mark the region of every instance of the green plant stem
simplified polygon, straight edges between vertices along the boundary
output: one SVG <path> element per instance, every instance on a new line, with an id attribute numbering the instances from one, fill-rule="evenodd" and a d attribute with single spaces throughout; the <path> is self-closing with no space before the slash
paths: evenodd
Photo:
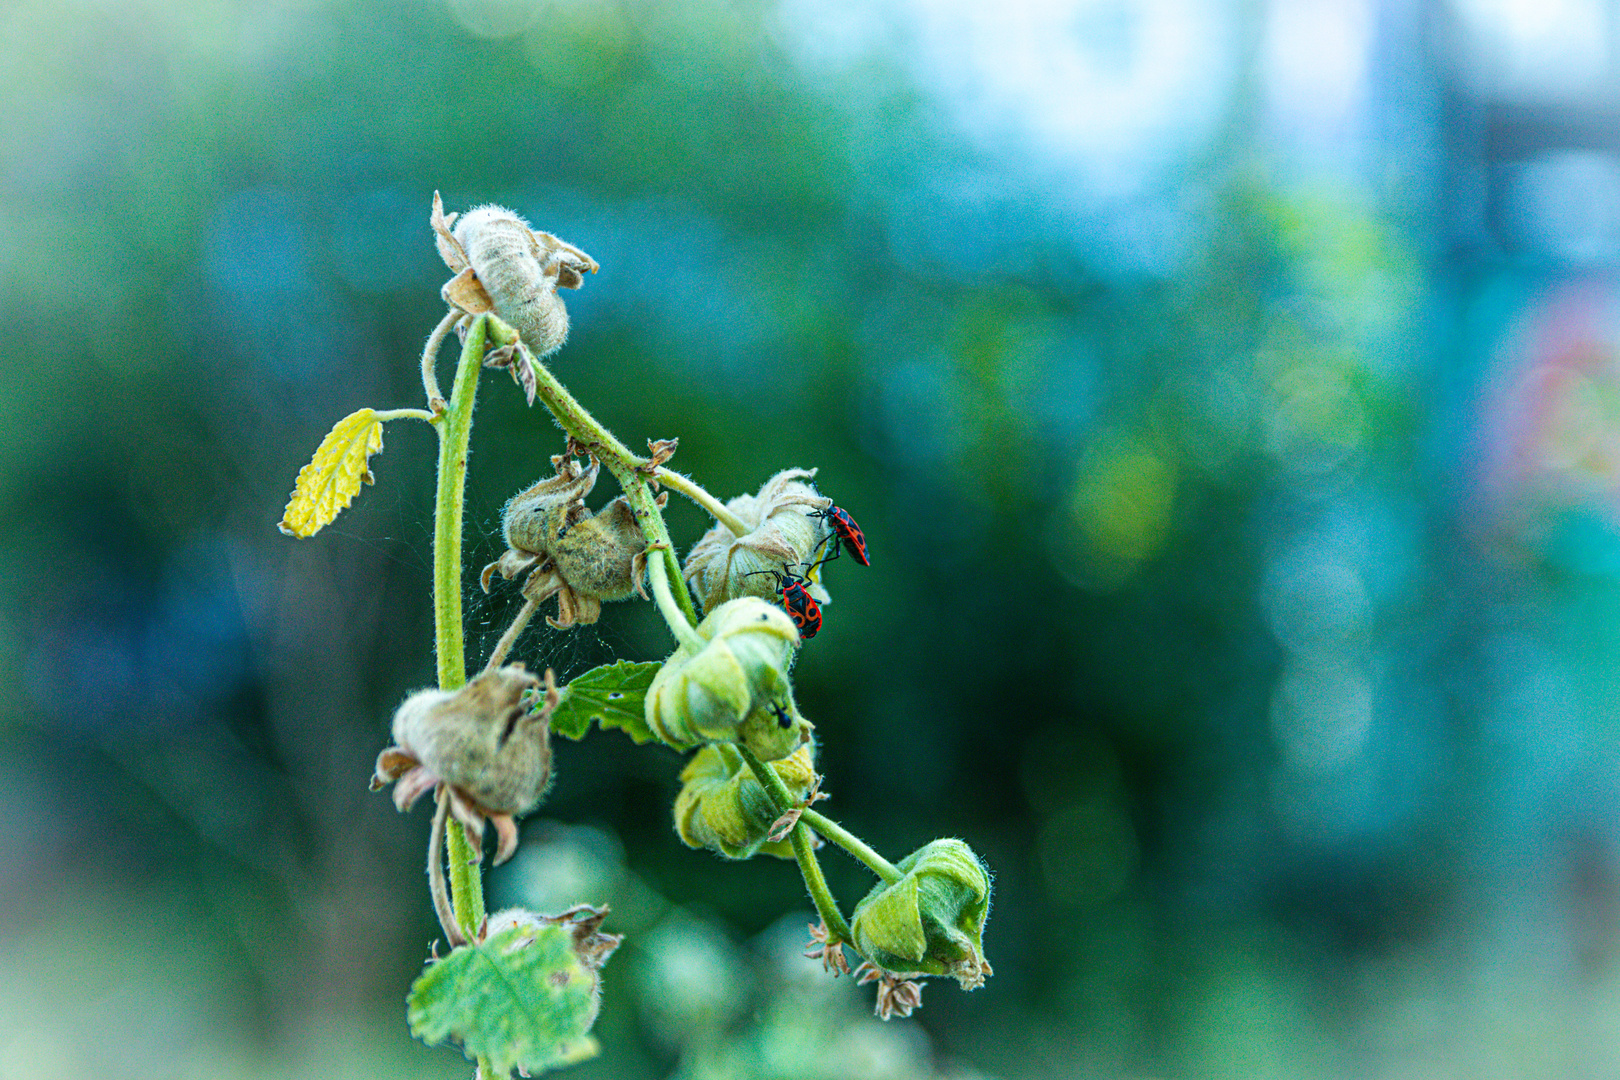
<path id="1" fill-rule="evenodd" d="M 654 471 L 653 476 L 658 482 L 684 495 L 706 511 L 739 538 L 752 530 L 714 496 L 688 477 L 661 466 Z"/>
<path id="2" fill-rule="evenodd" d="M 903 875 L 895 866 L 858 838 L 824 815 L 812 809 L 806 808 L 801 815 L 801 821 L 828 840 L 840 847 L 866 866 L 886 884 L 892 885 L 900 881 Z"/>
<path id="3" fill-rule="evenodd" d="M 565 432 L 605 464 L 618 481 L 650 547 L 660 547 L 674 598 L 688 623 L 695 626 L 698 620 L 671 539 L 644 472 L 651 462 L 628 450 L 580 404 L 542 363 L 524 350 L 536 376 L 538 397 L 544 402 Z M 516 331 L 494 316 L 488 316 L 491 339 L 503 346 L 519 341 Z"/>
<path id="4" fill-rule="evenodd" d="M 423 420 L 432 423 L 435 419 L 435 415 L 426 410 L 407 408 L 376 412 L 374 416 L 377 420 L 385 422 L 397 419 L 407 418 Z"/>
<path id="5" fill-rule="evenodd" d="M 802 875 L 814 905 L 832 939 L 846 943 L 852 942 L 849 925 L 842 915 L 824 877 L 810 842 L 809 830 L 801 818 L 790 834 L 791 844 Z M 736 748 L 767 794 L 778 814 L 785 814 L 797 803 L 773 768 L 762 760 L 745 745 L 736 744 Z"/>
<path id="6" fill-rule="evenodd" d="M 648 573 L 655 601 L 671 632 L 679 644 L 692 656 L 696 656 L 706 644 L 686 620 L 672 595 L 666 562 L 653 551 L 648 560 Z"/>
<path id="7" fill-rule="evenodd" d="M 434 610 L 439 689 L 453 692 L 466 684 L 462 610 L 461 578 L 464 493 L 473 408 L 486 339 L 486 319 L 478 318 L 469 329 L 455 376 L 450 402 L 436 428 L 439 434 L 439 454 L 435 517 L 434 566 Z M 474 851 L 461 825 L 453 820 L 445 824 L 452 900 L 457 921 L 469 940 L 475 940 L 485 913 L 479 869 L 480 853 Z"/>

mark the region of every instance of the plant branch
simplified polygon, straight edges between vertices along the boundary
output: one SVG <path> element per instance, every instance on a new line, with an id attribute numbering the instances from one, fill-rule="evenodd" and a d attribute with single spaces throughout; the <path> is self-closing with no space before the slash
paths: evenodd
<path id="1" fill-rule="evenodd" d="M 903 875 L 898 869 L 857 837 L 824 815 L 807 807 L 803 812 L 800 820 L 831 842 L 839 846 L 875 873 L 885 884 L 892 885 L 900 881 Z"/>
<path id="2" fill-rule="evenodd" d="M 562 385 L 544 364 L 523 347 L 522 354 L 531 365 L 536 378 L 536 394 L 546 405 L 564 431 L 603 462 L 618 481 L 651 549 L 662 545 L 662 558 L 666 566 L 672 593 L 687 622 L 694 626 L 698 620 L 672 542 L 643 470 L 649 465 L 648 460 L 634 454 L 597 421 Z M 516 331 L 494 316 L 485 316 L 489 321 L 491 338 L 500 345 L 521 344 Z"/>
<path id="3" fill-rule="evenodd" d="M 443 318 L 431 333 L 425 345 L 421 363 L 423 386 L 431 413 L 438 413 L 447 406 L 439 389 L 435 372 L 438 353 L 445 337 L 461 316 L 461 312 L 452 308 Z"/>
<path id="4" fill-rule="evenodd" d="M 670 588 L 667 564 L 657 551 L 648 550 L 648 574 L 656 604 L 678 644 L 686 649 L 690 655 L 695 656 L 704 648 L 705 643 L 686 620 L 684 614 L 677 605 Z"/>
<path id="5" fill-rule="evenodd" d="M 432 901 L 442 929 L 451 948 L 464 944 L 466 940 L 457 922 L 452 903 L 446 890 L 443 843 L 448 815 L 449 793 L 441 783 L 436 793 L 436 809 L 430 834 L 428 850 L 428 871 Z"/>
<path id="6" fill-rule="evenodd" d="M 690 478 L 659 465 L 653 473 L 653 478 L 658 482 L 686 496 L 738 537 L 748 534 L 750 528 L 718 499 Z"/>
<path id="7" fill-rule="evenodd" d="M 801 818 L 790 834 L 791 843 L 803 878 L 818 913 L 832 938 L 844 943 L 852 942 L 849 925 L 843 917 L 827 884 L 811 845 L 808 828 Z M 736 748 L 772 802 L 777 814 L 784 814 L 795 805 L 795 801 L 783 782 L 770 765 L 762 761 L 746 745 L 736 744 Z"/>
<path id="8" fill-rule="evenodd" d="M 540 607 L 542 600 L 530 598 L 525 603 L 495 646 L 485 666 L 485 671 L 493 671 L 500 667 L 510 650 Z"/>
<path id="9" fill-rule="evenodd" d="M 447 410 L 436 427 L 440 443 L 435 511 L 434 579 L 435 636 L 439 689 L 452 692 L 466 684 L 461 583 L 464 492 L 473 409 L 486 338 L 486 319 L 481 317 L 468 329 Z M 444 826 L 448 840 L 451 892 L 456 920 L 469 940 L 475 938 L 485 914 L 478 864 L 480 860 L 460 825 L 448 821 Z"/>
<path id="10" fill-rule="evenodd" d="M 434 414 L 426 410 L 405 408 L 374 413 L 374 419 L 385 422 L 397 419 L 407 418 L 424 420 L 431 423 L 436 419 Z"/>

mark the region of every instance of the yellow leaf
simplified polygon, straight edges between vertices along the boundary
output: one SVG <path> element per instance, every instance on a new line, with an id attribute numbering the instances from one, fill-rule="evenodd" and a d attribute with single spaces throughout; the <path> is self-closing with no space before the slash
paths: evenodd
<path id="1" fill-rule="evenodd" d="M 363 484 L 374 482 L 368 467 L 369 456 L 383 448 L 382 422 L 371 408 L 363 408 L 339 421 L 318 447 L 311 462 L 299 472 L 291 497 L 278 528 L 285 534 L 302 538 L 312 536 L 348 507 Z"/>

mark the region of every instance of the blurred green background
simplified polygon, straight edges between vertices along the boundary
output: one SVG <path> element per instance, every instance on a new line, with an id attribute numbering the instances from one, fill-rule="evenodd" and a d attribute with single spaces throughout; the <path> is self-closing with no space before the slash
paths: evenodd
<path id="1" fill-rule="evenodd" d="M 437 931 L 424 885 L 425 808 L 403 817 L 365 785 L 395 704 L 432 678 L 429 578 L 433 434 L 392 424 L 374 488 L 319 538 L 295 542 L 274 529 L 294 476 L 333 421 L 357 408 L 420 405 L 416 355 L 443 309 L 427 211 L 499 201 L 594 255 L 603 270 L 568 298 L 575 332 L 553 369 L 626 443 L 679 435 L 675 466 L 727 497 L 798 464 L 865 527 L 874 566 L 833 565 L 825 627 L 798 665 L 799 701 L 822 735 L 830 812 L 895 859 L 937 835 L 966 837 L 998 874 L 986 945 L 997 974 L 971 996 L 936 980 L 913 1020 L 877 1023 L 868 996 L 799 957 L 810 911 L 793 866 L 764 858 L 735 866 L 680 846 L 668 821 L 680 759 L 609 732 L 558 747 L 555 794 L 525 826 L 521 857 L 488 879 L 496 903 L 611 902 L 627 943 L 607 969 L 601 1055 L 579 1078 L 1602 1077 L 1620 1074 L 1620 351 L 1620 10 L 1614 0 L 878 0 L 401 0 L 12 0 L 1 7 L 0 317 L 11 374 L 0 402 L 2 697 L 0 701 L 0 1078 L 467 1076 L 470 1065 L 408 1039 L 402 997 Z M 494 558 L 500 506 L 561 448 L 558 432 L 497 373 L 486 376 L 473 445 L 467 566 Z M 614 604 L 595 627 L 529 633 L 517 657 L 566 678 L 608 658 L 658 658 L 671 647 L 648 605 Z M 472 646 L 486 652 L 515 607 L 468 584 Z M 823 861 L 847 907 L 870 877 L 832 850 Z M 670 526 L 689 545 L 707 519 L 677 497 Z"/>

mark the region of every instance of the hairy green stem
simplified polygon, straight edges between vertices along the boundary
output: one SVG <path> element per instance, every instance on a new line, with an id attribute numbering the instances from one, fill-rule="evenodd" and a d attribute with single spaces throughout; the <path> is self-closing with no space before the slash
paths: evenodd
<path id="1" fill-rule="evenodd" d="M 435 634 L 439 688 L 448 691 L 459 690 L 466 682 L 462 611 L 461 577 L 464 492 L 473 409 L 486 338 L 486 319 L 478 318 L 469 329 L 457 369 L 449 405 L 437 426 L 440 445 L 435 513 L 434 578 Z M 445 823 L 452 899 L 456 920 L 469 940 L 475 940 L 485 913 L 478 863 L 481 853 L 475 852 L 459 822 Z"/>
<path id="2" fill-rule="evenodd" d="M 812 809 L 806 808 L 801 816 L 801 821 L 828 840 L 840 847 L 866 866 L 886 884 L 892 885 L 900 881 L 903 875 L 895 866 L 858 838 L 824 815 Z"/>
<path id="3" fill-rule="evenodd" d="M 688 477 L 661 466 L 653 472 L 653 478 L 662 484 L 686 496 L 722 524 L 736 536 L 740 537 L 752 530 L 714 496 Z"/>
<path id="4" fill-rule="evenodd" d="M 565 432 L 605 464 L 618 481 L 650 547 L 660 546 L 675 600 L 688 623 L 696 626 L 697 614 L 684 581 L 671 539 L 644 472 L 651 462 L 634 454 L 596 420 L 568 391 L 547 368 L 525 348 L 524 355 L 532 365 L 537 381 L 537 395 L 546 405 Z M 494 316 L 489 316 L 491 339 L 503 346 L 518 342 L 518 336 L 515 330 Z"/>
<path id="5" fill-rule="evenodd" d="M 808 828 L 801 818 L 790 834 L 791 843 L 802 875 L 814 905 L 832 939 L 847 943 L 852 941 L 849 925 L 842 915 L 827 884 L 811 845 Z M 778 814 L 784 814 L 797 803 L 772 766 L 763 761 L 745 745 L 736 744 L 736 748 L 767 794 Z"/>
<path id="6" fill-rule="evenodd" d="M 435 419 L 435 415 L 427 410 L 408 408 L 374 412 L 374 419 L 385 422 L 397 419 L 407 418 L 423 420 L 432 423 Z"/>
<path id="7" fill-rule="evenodd" d="M 704 648 L 705 643 L 686 620 L 684 614 L 677 605 L 670 588 L 668 571 L 665 561 L 655 552 L 651 552 L 648 559 L 648 573 L 655 601 L 671 632 L 681 646 L 694 657 Z"/>

